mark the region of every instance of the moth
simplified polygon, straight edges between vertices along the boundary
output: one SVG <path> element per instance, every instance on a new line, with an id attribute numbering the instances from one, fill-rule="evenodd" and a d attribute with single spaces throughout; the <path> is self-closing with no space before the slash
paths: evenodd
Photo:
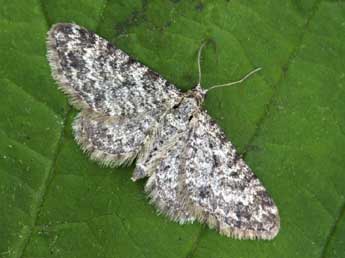
<path id="1" fill-rule="evenodd" d="M 278 234 L 280 221 L 277 207 L 259 180 L 245 163 L 226 136 L 224 132 L 201 107 L 208 90 L 201 87 L 200 59 L 201 47 L 198 54 L 199 82 L 192 90 L 182 92 L 158 74 L 134 59 L 101 37 L 76 24 L 60 23 L 55 25 L 48 31 L 47 54 L 53 77 L 58 83 L 60 89 L 68 95 L 71 104 L 80 111 L 73 124 L 75 138 L 83 150 L 88 153 L 92 159 L 111 167 L 132 164 L 136 159 L 136 164 L 132 177 L 133 181 L 148 177 L 145 188 L 150 200 L 159 212 L 179 223 L 188 223 L 198 221 L 218 230 L 221 234 L 241 239 L 272 239 Z"/>

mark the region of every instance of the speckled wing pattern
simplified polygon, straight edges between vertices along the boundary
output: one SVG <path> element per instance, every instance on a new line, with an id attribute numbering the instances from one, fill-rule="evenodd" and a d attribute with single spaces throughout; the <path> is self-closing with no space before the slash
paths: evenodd
<path id="1" fill-rule="evenodd" d="M 218 229 L 222 234 L 239 238 L 255 238 L 270 239 L 278 233 L 280 225 L 278 211 L 276 206 L 259 180 L 238 154 L 224 133 L 206 112 L 198 112 L 193 118 L 190 133 L 185 151 L 185 168 L 184 181 L 187 193 L 193 204 L 193 214 L 199 221 L 206 222 L 212 228 Z"/>
<path id="2" fill-rule="evenodd" d="M 58 81 L 60 87 L 69 97 L 71 104 L 81 110 L 73 124 L 76 141 L 81 145 L 82 149 L 90 154 L 91 158 L 109 166 L 128 165 L 136 159 L 136 166 L 132 177 L 133 181 L 148 177 L 145 189 L 151 201 L 159 212 L 180 223 L 192 222 L 196 220 L 218 230 L 221 234 L 238 238 L 261 239 L 272 239 L 279 231 L 280 221 L 277 207 L 257 177 L 237 154 L 235 148 L 227 139 L 224 133 L 201 107 L 206 93 L 199 85 L 184 94 L 172 84 L 99 36 L 76 24 L 55 24 L 48 33 L 48 58 L 54 79 Z"/>
<path id="3" fill-rule="evenodd" d="M 92 114 L 82 111 L 76 118 L 73 124 L 75 138 L 82 147 L 84 151 L 88 152 L 93 160 L 96 160 L 107 166 L 115 166 L 131 164 L 138 154 L 150 130 L 156 123 L 154 116 L 150 113 L 140 116 L 131 117 L 130 119 L 123 118 L 114 120 L 108 117 L 94 117 Z"/>
<path id="4" fill-rule="evenodd" d="M 163 117 L 159 124 L 154 135 L 153 139 L 145 149 L 146 149 L 138 159 L 136 164 L 136 168 L 133 176 L 140 178 L 144 176 L 150 176 L 145 188 L 148 193 L 152 203 L 157 207 L 159 211 L 167 215 L 172 219 L 181 223 L 190 222 L 194 221 L 195 219 L 191 212 L 190 208 L 184 199 L 185 185 L 181 180 L 181 176 L 185 171 L 185 164 L 184 150 L 188 139 L 188 135 L 190 128 L 190 120 L 197 109 L 197 101 L 193 98 L 185 97 L 177 107 Z"/>
<path id="5" fill-rule="evenodd" d="M 103 164 L 115 166 L 129 163 L 134 160 L 152 128 L 164 113 L 178 103 L 182 95 L 176 87 L 148 68 L 136 61 L 101 37 L 75 24 L 66 24 L 60 23 L 53 26 L 48 33 L 48 58 L 52 71 L 53 78 L 58 81 L 60 89 L 69 96 L 70 103 L 82 111 L 75 121 L 73 126 L 76 140 L 91 157 Z"/>

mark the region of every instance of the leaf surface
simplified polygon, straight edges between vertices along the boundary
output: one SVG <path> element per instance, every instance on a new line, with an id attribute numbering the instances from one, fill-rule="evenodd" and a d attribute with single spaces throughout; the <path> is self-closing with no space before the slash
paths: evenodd
<path id="1" fill-rule="evenodd" d="M 308 0 L 300 1 L 182 1 L 48 0 L 38 1 L 2 0 L 0 12 L 0 240 L 0 257 L 120 257 L 189 257 L 240 258 L 263 257 L 345 257 L 345 112 L 345 2 Z M 282 225 L 279 235 L 272 241 L 242 241 L 224 237 L 198 224 L 180 226 L 157 214 L 149 203 L 143 191 L 144 182 L 132 183 L 130 178 L 133 167 L 113 169 L 101 168 L 82 153 L 73 139 L 71 124 L 76 113 L 67 103 L 66 98 L 57 88 L 51 77 L 46 57 L 46 32 L 55 22 L 74 22 L 96 32 L 185 90 L 192 88 L 197 82 L 196 54 L 201 42 L 208 38 L 211 42 L 204 51 L 202 63 L 204 87 L 239 79 L 242 75 L 256 67 L 263 67 L 262 71 L 239 87 L 225 88 L 210 92 L 204 106 L 225 131 L 271 194 L 279 207 Z"/>

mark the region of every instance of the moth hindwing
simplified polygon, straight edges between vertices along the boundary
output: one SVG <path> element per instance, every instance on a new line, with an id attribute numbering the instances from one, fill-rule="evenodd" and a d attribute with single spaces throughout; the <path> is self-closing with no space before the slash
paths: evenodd
<path id="1" fill-rule="evenodd" d="M 125 165 L 137 160 L 132 180 L 148 177 L 145 189 L 156 209 L 173 220 L 181 223 L 198 221 L 218 230 L 221 234 L 238 238 L 261 239 L 272 239 L 278 233 L 280 225 L 278 209 L 259 180 L 236 152 L 234 147 L 219 127 L 201 107 L 207 91 L 198 86 L 184 93 L 160 76 L 99 36 L 77 25 L 60 23 L 53 26 L 48 33 L 48 58 L 53 78 L 58 82 L 60 89 L 68 95 L 71 104 L 80 111 L 73 124 L 75 138 L 83 150 L 89 153 L 91 158 L 105 165 L 112 166 Z"/>

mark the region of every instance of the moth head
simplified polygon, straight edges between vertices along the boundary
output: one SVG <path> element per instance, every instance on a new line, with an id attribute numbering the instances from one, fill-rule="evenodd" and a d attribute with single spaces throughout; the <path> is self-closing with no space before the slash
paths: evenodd
<path id="1" fill-rule="evenodd" d="M 191 91 L 191 96 L 195 98 L 196 99 L 198 104 L 201 104 L 203 101 L 206 95 L 207 90 L 202 88 L 200 84 L 197 84 Z"/>

